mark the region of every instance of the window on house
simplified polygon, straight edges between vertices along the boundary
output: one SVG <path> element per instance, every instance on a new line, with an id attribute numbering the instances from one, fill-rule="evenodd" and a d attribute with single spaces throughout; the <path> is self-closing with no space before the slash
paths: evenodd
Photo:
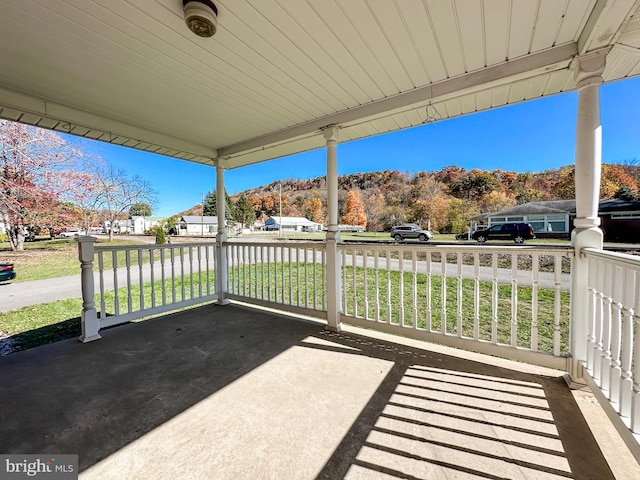
<path id="1" fill-rule="evenodd" d="M 547 230 L 554 232 L 567 232 L 567 226 L 566 217 L 563 215 L 551 215 L 547 217 Z"/>
<path id="2" fill-rule="evenodd" d="M 536 215 L 538 216 L 531 216 L 527 217 L 527 221 L 532 227 L 535 233 L 536 232 L 541 232 L 545 231 L 545 216 L 541 215 Z"/>

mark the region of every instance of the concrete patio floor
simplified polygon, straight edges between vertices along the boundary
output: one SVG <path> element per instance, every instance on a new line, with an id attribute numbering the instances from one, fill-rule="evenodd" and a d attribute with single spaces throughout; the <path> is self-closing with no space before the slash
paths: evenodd
<path id="1" fill-rule="evenodd" d="M 213 305 L 103 331 L 103 339 L 86 345 L 72 339 L 0 358 L 0 453 L 78 453 L 82 479 L 372 479 L 379 478 L 589 479 L 638 478 L 638 467 L 589 393 L 569 391 L 559 372 L 364 331 L 326 332 L 321 324 L 236 305 L 222 307 Z"/>

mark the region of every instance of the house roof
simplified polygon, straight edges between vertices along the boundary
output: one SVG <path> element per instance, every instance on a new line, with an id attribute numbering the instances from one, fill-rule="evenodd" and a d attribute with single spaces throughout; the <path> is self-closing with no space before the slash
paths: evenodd
<path id="1" fill-rule="evenodd" d="M 267 222 L 273 218 L 274 223 L 285 225 L 320 225 L 317 223 L 309 220 L 303 217 L 300 217 L 270 216 Z"/>
<path id="2" fill-rule="evenodd" d="M 482 220 L 490 217 L 505 216 L 540 215 L 567 214 L 575 216 L 576 212 L 576 202 L 574 198 L 570 200 L 563 200 L 541 201 L 525 203 L 503 211 L 491 213 L 487 213 L 471 218 L 471 220 Z M 604 213 L 630 211 L 640 211 L 640 202 L 634 202 L 616 199 L 600 199 L 598 209 L 599 213 Z"/>
<path id="3" fill-rule="evenodd" d="M 5 0 L 0 3 L 0 117 L 85 137 L 206 164 L 219 157 L 224 168 L 233 168 L 325 146 L 322 129 L 333 124 L 340 128 L 340 141 L 348 141 L 576 89 L 575 56 L 610 48 L 603 79 L 610 82 L 640 74 L 640 0 L 491 1 L 473 2 L 432 0 L 414 1 L 270 0 L 213 0 L 218 10 L 218 31 L 212 38 L 198 38 L 185 27 L 182 0 L 77 1 L 59 0 Z"/>
<path id="4" fill-rule="evenodd" d="M 190 224 L 198 224 L 198 225 L 202 223 L 207 224 L 218 224 L 217 216 L 204 216 L 204 218 L 201 216 L 197 216 L 187 215 L 181 217 L 180 222 Z"/>

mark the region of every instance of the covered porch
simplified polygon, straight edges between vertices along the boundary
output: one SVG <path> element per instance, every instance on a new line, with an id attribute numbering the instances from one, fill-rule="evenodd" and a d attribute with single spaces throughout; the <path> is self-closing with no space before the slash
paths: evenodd
<path id="1" fill-rule="evenodd" d="M 588 392 L 569 390 L 559 371 L 351 328 L 337 334 L 325 330 L 324 324 L 239 305 L 209 305 L 143 322 L 104 330 L 100 341 L 85 344 L 70 340 L 3 357 L 0 380 L 2 429 L 0 452 L 79 453 L 81 479 L 234 478 L 317 479 L 357 478 L 586 478 L 609 479 L 637 478 L 638 467 L 611 428 L 611 424 Z"/>
<path id="2" fill-rule="evenodd" d="M 449 476 L 606 478 L 610 475 L 591 439 L 573 396 L 558 378 L 563 371 L 573 388 L 591 387 L 636 458 L 640 458 L 640 264 L 635 257 L 604 252 L 597 208 L 602 152 L 599 94 L 601 84 L 639 75 L 638 0 L 451 2 L 217 0 L 218 30 L 215 38 L 198 38 L 186 29 L 182 2 L 175 0 L 140 1 L 6 0 L 0 7 L 0 118 L 214 166 L 217 192 L 223 192 L 227 170 L 318 148 L 326 148 L 328 234 L 321 246 L 232 245 L 220 223 L 215 245 L 138 247 L 119 266 L 115 249 L 94 249 L 90 237 L 79 239 L 83 279 L 82 344 L 67 342 L 3 358 L 3 449 L 8 452 L 59 451 L 80 453 L 83 476 L 99 478 L 125 470 L 175 479 L 184 470 L 194 478 L 237 477 L 301 478 L 380 475 L 415 478 L 447 471 Z M 499 249 L 418 251 L 403 247 L 394 250 L 345 245 L 340 239 L 338 203 L 338 145 L 345 142 L 569 91 L 578 91 L 575 160 L 576 215 L 570 251 L 553 255 L 549 273 L 539 268 L 544 252 L 511 250 L 504 266 Z M 558 369 L 541 374 L 526 365 L 450 352 L 427 344 L 395 347 L 401 340 L 370 341 L 349 333 L 347 323 L 516 359 Z M 320 326 L 230 306 L 229 301 L 245 301 L 301 315 L 311 313 L 327 322 Z M 540 351 L 538 317 L 540 288 L 548 289 L 552 304 L 547 321 L 548 350 Z M 219 304 L 136 325 L 111 327 L 145 316 L 214 300 Z M 126 284 L 127 291 L 107 309 L 105 284 L 111 270 L 114 289 Z M 519 313 L 525 295 L 530 299 L 526 323 Z M 517 334 L 524 322 L 528 332 L 523 346 Z M 523 276 L 518 257 L 532 258 Z M 438 298 L 441 310 L 437 325 L 432 322 Z M 217 218 L 225 218 L 224 202 L 218 202 Z M 551 274 L 549 287 L 541 286 L 543 274 Z M 303 298 L 293 286 L 307 285 Z M 150 282 L 150 301 L 142 290 Z"/>

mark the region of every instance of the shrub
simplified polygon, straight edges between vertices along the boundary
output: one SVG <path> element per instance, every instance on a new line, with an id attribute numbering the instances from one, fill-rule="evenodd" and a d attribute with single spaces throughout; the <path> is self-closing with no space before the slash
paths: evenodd
<path id="1" fill-rule="evenodd" d="M 156 238 L 155 243 L 158 244 L 165 244 L 166 242 L 166 236 L 163 228 L 159 226 L 155 228 L 155 234 Z"/>

